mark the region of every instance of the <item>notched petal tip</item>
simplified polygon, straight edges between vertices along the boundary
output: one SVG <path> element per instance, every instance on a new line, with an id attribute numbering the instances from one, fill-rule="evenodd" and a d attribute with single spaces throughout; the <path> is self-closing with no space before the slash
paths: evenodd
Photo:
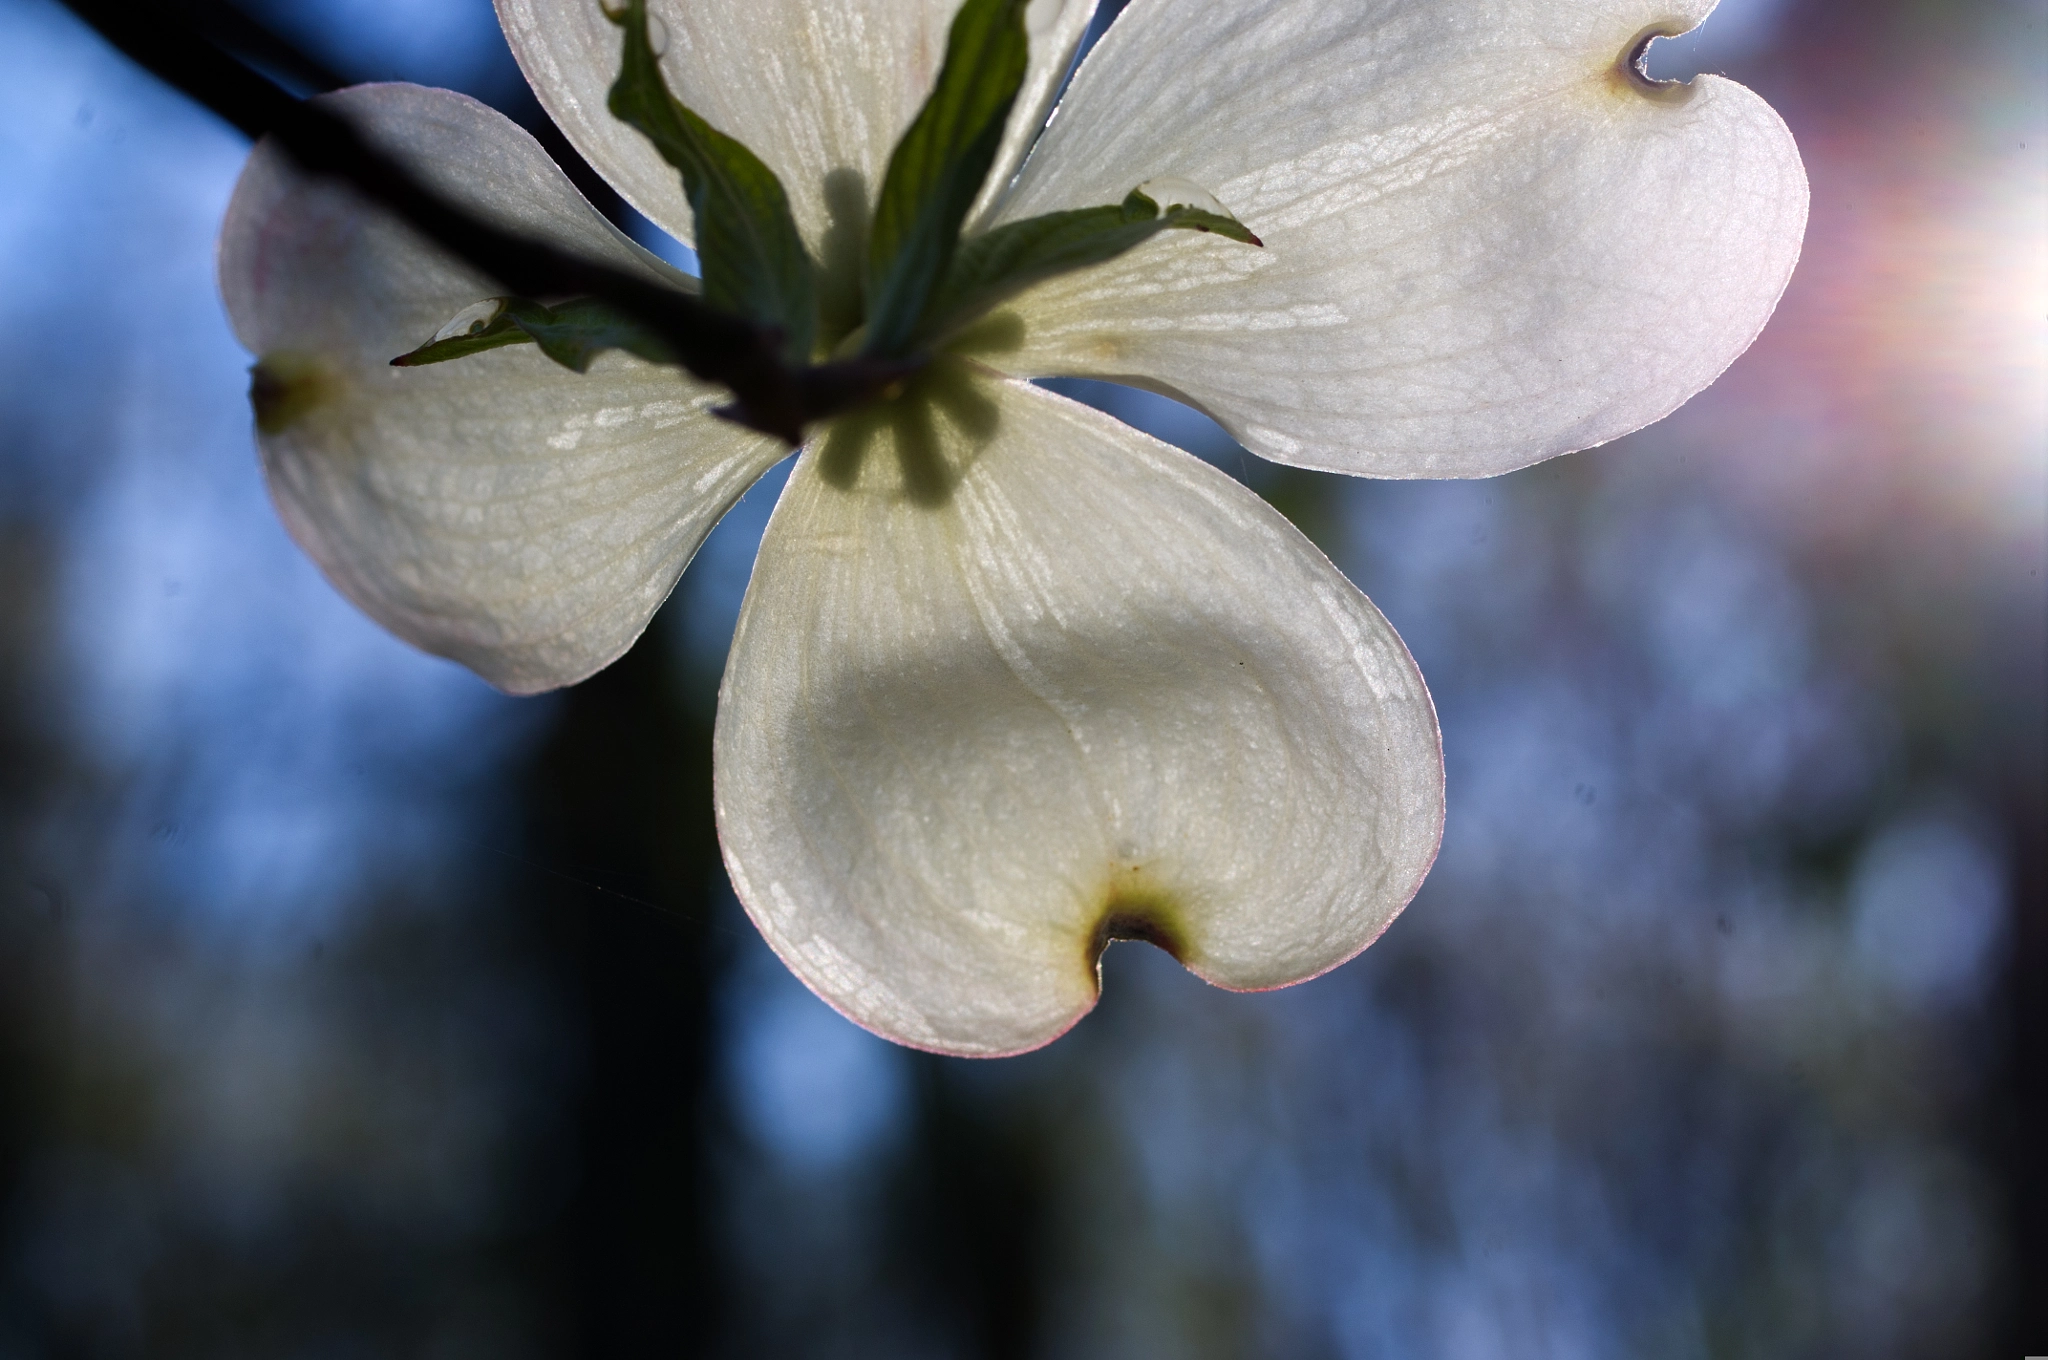
<path id="1" fill-rule="evenodd" d="M 342 384 L 333 367 L 316 356 L 294 351 L 279 351 L 265 355 L 251 367 L 249 396 L 258 431 L 264 435 L 277 435 L 299 423 L 312 412 L 334 401 Z"/>
<path id="2" fill-rule="evenodd" d="M 1648 26 L 1633 38 L 1607 72 L 1608 86 L 1617 93 L 1673 105 L 1684 104 L 1692 98 L 1695 86 L 1690 80 L 1662 80 L 1651 77 L 1647 69 L 1647 55 L 1652 43 L 1661 38 L 1675 38 L 1691 30 L 1693 24 L 1671 18 Z"/>
<path id="3" fill-rule="evenodd" d="M 1181 908 L 1175 896 L 1156 882 L 1141 865 L 1130 864 L 1113 870 L 1102 894 L 1103 904 L 1087 937 L 1083 961 L 1100 992 L 1100 961 L 1110 942 L 1133 941 L 1152 944 L 1186 966 L 1190 956 L 1189 935 Z"/>

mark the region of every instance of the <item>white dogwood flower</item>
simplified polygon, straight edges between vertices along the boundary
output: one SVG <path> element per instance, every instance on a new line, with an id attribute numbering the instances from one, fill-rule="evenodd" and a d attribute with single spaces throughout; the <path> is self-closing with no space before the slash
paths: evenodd
<path id="1" fill-rule="evenodd" d="M 936 361 L 902 391 L 813 431 L 766 530 L 720 694 L 715 751 L 718 826 L 736 893 L 777 953 L 818 993 L 861 1025 L 908 1044 L 962 1054 L 1012 1053 L 1048 1042 L 1093 1006 L 1106 938 L 1154 939 L 1212 983 L 1261 990 L 1324 973 L 1374 940 L 1422 883 L 1442 829 L 1442 765 L 1434 713 L 1417 668 L 1382 615 L 1276 512 L 1209 466 L 1025 380 L 1078 374 L 1130 382 L 1192 402 L 1264 458 L 1383 478 L 1489 476 L 1614 438 L 1664 416 L 1715 378 L 1758 334 L 1789 276 L 1803 235 L 1807 186 L 1789 133 L 1760 98 L 1718 77 L 1660 86 L 1638 73 L 1641 46 L 1705 18 L 1710 0 L 1131 0 L 1044 123 L 1094 0 L 1031 0 L 1028 68 L 963 239 L 1048 213 L 1123 202 L 1131 190 L 1232 215 L 1264 243 L 1179 230 L 1001 296 L 929 344 Z M 251 158 L 223 230 L 222 285 L 238 335 L 255 354 L 262 461 L 284 522 L 340 589 L 389 629 L 517 694 L 574 683 L 617 658 L 641 632 L 714 522 L 787 448 L 710 413 L 724 393 L 618 351 L 575 373 L 525 344 L 410 369 L 389 364 L 433 335 L 472 336 L 504 313 L 491 284 L 337 184 L 306 177 L 268 144 Z M 673 96 L 775 171 L 817 276 L 818 355 L 880 326 L 861 264 L 893 149 L 940 78 L 958 0 L 655 0 L 649 41 Z M 602 221 L 525 132 L 459 94 L 384 84 L 329 97 L 373 141 L 477 213 L 675 286 L 692 286 Z M 578 149 L 636 209 L 691 241 L 691 201 L 655 142 L 608 111 L 622 31 L 594 0 L 496 0 L 506 35 L 542 102 Z"/>

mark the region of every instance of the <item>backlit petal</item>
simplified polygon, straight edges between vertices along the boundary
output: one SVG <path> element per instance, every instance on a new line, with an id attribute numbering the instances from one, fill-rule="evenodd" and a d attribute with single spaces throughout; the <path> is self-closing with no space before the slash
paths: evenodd
<path id="1" fill-rule="evenodd" d="M 838 429 L 802 456 L 766 533 L 720 698 L 716 744 L 717 809 L 728 867 L 740 897 L 772 946 L 809 985 L 856 1022 L 902 1042 L 962 1055 L 1011 1053 L 1048 1042 L 1094 1005 L 1103 935 L 1153 938 L 1204 978 L 1240 990 L 1281 986 L 1333 968 L 1372 941 L 1416 890 L 1435 852 L 1442 818 L 1442 772 L 1434 711 L 1412 659 L 1380 613 L 1276 511 L 1216 470 L 1089 409 L 1012 380 L 955 375 L 933 379 L 935 420 L 880 431 L 864 447 Z"/>
<path id="2" fill-rule="evenodd" d="M 583 377 L 553 364 L 528 344 L 423 368 L 392 369 L 387 360 L 421 344 L 465 306 L 501 291 L 332 181 L 307 179 L 272 143 L 254 153 L 232 200 L 221 244 L 222 289 L 239 338 L 255 353 L 269 427 L 258 439 L 270 488 L 286 525 L 339 589 L 387 628 L 425 649 L 461 661 L 504 690 L 530 692 L 574 682 L 616 658 L 640 633 L 719 514 L 782 453 L 780 444 L 707 415 L 720 393 L 670 369 L 607 354 Z M 346 90 L 328 99 L 386 150 L 478 213 L 661 281 L 672 275 L 598 217 L 526 133 L 482 104 L 446 91 L 390 84 Z"/>
<path id="3" fill-rule="evenodd" d="M 1780 119 L 1751 91 L 1718 77 L 1653 88 L 1628 63 L 1648 33 L 1689 28 L 1712 4 L 1611 0 L 1383 0 L 1369 5 L 1310 0 L 1135 0 L 1086 61 L 1001 216 L 1011 218 L 1115 199 L 1147 176 L 1178 175 L 1208 188 L 1266 242 L 1263 252 L 1216 240 L 1162 237 L 1111 265 L 1053 280 L 1019 301 L 1030 331 L 1012 371 L 1119 377 L 1191 400 L 1259 454 L 1290 463 L 1382 476 L 1485 476 L 1614 438 L 1662 417 L 1715 378 L 1754 339 L 1787 282 L 1803 235 L 1808 191 L 1797 151 Z"/>
<path id="4" fill-rule="evenodd" d="M 993 216 L 1043 127 L 1097 7 L 1097 0 L 1035 0 L 1025 12 L 1030 48 L 1030 67 L 1018 94 L 1002 144 L 982 194 L 967 220 L 970 228 Z"/>
<path id="5" fill-rule="evenodd" d="M 673 93 L 717 128 L 747 144 L 783 181 L 799 225 L 822 258 L 838 258 L 825 233 L 838 225 L 847 255 L 857 259 L 867 211 L 896 141 L 931 92 L 959 0 L 760 0 L 714 5 L 655 0 L 648 7 L 668 39 L 662 65 Z M 646 139 L 611 117 L 605 100 L 619 65 L 620 37 L 595 0 L 495 0 L 511 48 L 544 106 L 585 158 L 640 211 L 685 243 L 694 239 L 677 172 L 660 159 Z M 1032 37 L 1031 66 L 984 204 L 1014 173 L 1071 62 L 1096 0 L 1032 0 L 1025 19 Z"/>

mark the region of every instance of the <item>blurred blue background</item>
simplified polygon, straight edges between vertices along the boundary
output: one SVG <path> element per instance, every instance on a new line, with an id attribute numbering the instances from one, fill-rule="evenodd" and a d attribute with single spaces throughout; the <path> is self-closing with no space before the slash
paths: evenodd
<path id="1" fill-rule="evenodd" d="M 1485 483 L 1369 484 L 1266 467 L 1184 407 L 1103 384 L 1056 383 L 1220 464 L 1292 514 L 1393 619 L 1429 677 L 1443 720 L 1452 802 L 1443 856 L 1417 903 L 1362 958 L 1314 984 L 1257 997 L 1211 991 L 1144 946 L 1113 948 L 1099 1012 L 1043 1053 L 980 1065 L 900 1051 L 841 1022 L 775 963 L 729 896 L 710 835 L 708 728 L 716 683 L 774 478 L 727 518 L 635 652 L 575 691 L 516 701 L 391 639 L 345 604 L 289 542 L 266 503 L 250 441 L 245 365 L 214 292 L 213 238 L 247 144 L 221 122 L 140 74 L 47 0 L 0 0 L 0 1201 L 0 1357 L 715 1356 L 1415 1358 L 1954 1357 L 2048 1349 L 2023 1280 L 2041 1277 L 2037 1034 L 2043 982 L 2044 522 L 2048 522 L 2048 5 L 2039 0 L 1729 0 L 1698 34 L 1652 52 L 1659 73 L 1725 70 L 1769 97 L 1799 136 L 1815 189 L 1807 254 L 1771 328 L 1722 381 L 1666 422 L 1616 444 Z M 539 124 L 484 0 L 271 0 L 248 7 L 346 77 L 452 84 Z"/>

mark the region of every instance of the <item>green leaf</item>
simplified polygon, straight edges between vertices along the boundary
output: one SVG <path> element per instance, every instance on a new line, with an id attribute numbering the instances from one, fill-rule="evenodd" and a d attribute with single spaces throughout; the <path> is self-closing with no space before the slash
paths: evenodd
<path id="1" fill-rule="evenodd" d="M 510 309 L 511 298 L 491 298 L 462 310 L 426 343 L 389 361 L 393 367 L 410 367 L 445 362 L 508 345 L 531 343 L 533 339 L 515 322 Z"/>
<path id="2" fill-rule="evenodd" d="M 622 10 L 605 10 L 625 34 L 620 73 L 607 98 L 611 113 L 649 138 L 663 158 L 680 171 L 694 217 L 706 304 L 781 331 L 786 361 L 808 364 L 817 328 L 816 271 L 794 221 L 784 188 L 772 170 L 741 142 L 716 130 L 670 94 L 649 37 L 646 0 L 629 0 Z"/>
<path id="3" fill-rule="evenodd" d="M 598 299 L 587 298 L 564 301 L 550 308 L 514 300 L 517 323 L 550 359 L 579 373 L 587 370 L 592 358 L 606 349 L 620 349 L 652 363 L 674 363 L 678 361 L 668 345 L 634 321 Z"/>
<path id="4" fill-rule="evenodd" d="M 867 354 L 894 358 L 909 351 L 929 304 L 950 266 L 961 226 L 991 168 L 1027 68 L 1026 0 L 966 0 L 950 27 L 945 60 L 932 94 L 895 148 L 881 187 L 870 233 L 866 280 L 868 312 Z"/>
<path id="5" fill-rule="evenodd" d="M 606 349 L 621 349 L 654 363 L 678 362 L 668 346 L 642 326 L 597 299 L 574 299 L 550 306 L 522 298 L 494 298 L 464 310 L 431 341 L 390 361 L 393 366 L 412 367 L 444 362 L 508 345 L 536 343 L 548 358 L 576 372 L 585 372 L 596 355 Z"/>
<path id="6" fill-rule="evenodd" d="M 1096 265 L 1113 259 L 1163 231 L 1176 229 L 1211 233 L 1258 247 L 1261 240 L 1227 213 L 1184 204 L 1171 204 L 1165 211 L 1141 189 L 1135 189 L 1121 204 L 1056 212 L 1008 224 L 961 243 L 918 336 L 927 341 L 980 314 L 1005 298 L 1047 278 Z"/>

